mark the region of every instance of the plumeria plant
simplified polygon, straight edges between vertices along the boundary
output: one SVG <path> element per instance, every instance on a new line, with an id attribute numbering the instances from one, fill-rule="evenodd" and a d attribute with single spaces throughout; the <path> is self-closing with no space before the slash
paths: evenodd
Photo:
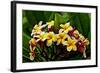
<path id="1" fill-rule="evenodd" d="M 88 38 L 85 38 L 76 28 L 71 26 L 70 23 L 71 22 L 68 22 L 64 24 L 60 24 L 60 27 L 58 32 L 55 32 L 54 29 L 54 24 L 55 24 L 54 20 L 49 21 L 51 22 L 45 22 L 47 23 L 43 24 L 43 21 L 41 21 L 33 27 L 31 35 L 33 37 L 29 40 L 30 50 L 30 54 L 29 52 L 30 58 L 30 60 L 33 61 L 38 54 L 39 53 L 36 53 L 38 47 L 41 49 L 39 50 L 38 50 L 43 56 L 44 59 L 46 59 L 46 61 L 51 60 L 56 60 L 54 59 L 63 60 L 63 58 L 67 58 L 65 59 L 68 60 L 66 59 L 70 57 L 68 56 L 72 54 L 73 53 L 77 53 L 78 51 L 78 54 L 82 54 L 83 59 L 84 58 L 87 58 L 86 53 L 86 48 L 88 44 L 89 46 L 89 42 Z M 49 50 L 54 50 L 54 55 L 55 56 L 49 57 L 52 55 L 48 55 L 48 52 L 47 54 L 46 49 L 49 49 L 47 48 L 52 48 L 48 50 L 51 51 Z M 49 52 L 52 53 L 53 53 L 53 52 Z M 45 30 L 46 29 L 48 30 Z M 60 57 L 62 58 L 59 58 Z"/>

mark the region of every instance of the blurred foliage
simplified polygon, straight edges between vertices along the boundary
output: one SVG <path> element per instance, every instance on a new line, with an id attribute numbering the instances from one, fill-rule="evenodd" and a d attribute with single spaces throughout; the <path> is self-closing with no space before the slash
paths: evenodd
<path id="1" fill-rule="evenodd" d="M 22 44 L 23 42 L 23 60 L 24 64 L 26 62 L 31 62 L 31 60 L 29 58 L 29 40 L 31 39 L 31 35 L 32 29 L 36 23 L 37 24 L 39 21 L 43 21 L 43 23 L 45 23 L 49 21 L 54 20 L 55 22 L 54 28 L 55 30 L 55 34 L 58 31 L 60 23 L 63 23 L 70 22 L 72 26 L 77 28 L 79 32 L 83 34 L 85 37 L 89 39 L 90 42 L 91 40 L 91 34 L 90 29 L 91 25 L 90 27 L 91 15 L 88 13 L 80 13 L 64 12 L 58 12 L 42 11 L 35 11 L 27 10 L 23 10 L 22 13 L 23 13 L 22 16 L 23 35 L 22 36 L 23 40 Z M 72 52 L 70 53 L 66 52 L 66 50 L 60 46 L 57 47 L 56 45 L 57 48 L 54 48 L 56 47 L 52 45 L 51 47 L 46 47 L 42 49 L 41 49 L 39 45 L 38 45 L 36 49 L 36 56 L 34 60 L 34 62 L 50 61 L 68 60 L 78 60 L 85 59 L 82 56 L 82 54 L 80 54 L 77 52 Z M 88 47 L 87 45 L 86 55 L 87 53 L 87 59 L 90 59 L 91 55 L 90 48 L 91 43 Z"/>

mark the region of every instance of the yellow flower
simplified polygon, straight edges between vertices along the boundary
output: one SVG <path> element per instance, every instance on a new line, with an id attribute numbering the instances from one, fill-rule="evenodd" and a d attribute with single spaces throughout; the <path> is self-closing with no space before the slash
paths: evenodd
<path id="1" fill-rule="evenodd" d="M 78 30 L 75 30 L 74 33 L 73 33 L 75 38 L 78 38 L 79 37 L 79 33 Z"/>
<path id="2" fill-rule="evenodd" d="M 85 46 L 88 45 L 89 45 L 89 40 L 86 38 L 84 41 Z"/>
<path id="3" fill-rule="evenodd" d="M 40 26 L 36 24 L 33 29 L 32 32 L 32 33 L 37 34 L 39 34 L 41 31 L 41 26 Z"/>
<path id="4" fill-rule="evenodd" d="M 43 32 L 41 32 L 40 35 L 35 35 L 33 36 L 37 38 L 37 41 L 41 41 L 39 40 L 44 41 L 45 41 L 47 37 L 47 33 Z"/>
<path id="5" fill-rule="evenodd" d="M 54 33 L 55 32 L 50 32 L 48 33 L 47 34 L 47 46 L 51 46 L 53 41 L 54 43 L 56 41 L 56 37 Z"/>
<path id="6" fill-rule="evenodd" d="M 30 54 L 30 60 L 34 60 L 35 56 L 35 50 L 37 42 L 36 41 L 33 37 L 29 42 L 30 46 L 30 51 L 29 56 Z"/>
<path id="7" fill-rule="evenodd" d="M 64 33 L 61 33 L 57 34 L 57 45 L 58 45 L 64 42 L 67 37 L 68 36 Z"/>
<path id="8" fill-rule="evenodd" d="M 43 31 L 41 29 L 47 26 L 47 24 L 43 25 L 42 26 L 42 21 L 40 21 L 38 25 L 37 23 L 33 28 L 32 33 L 31 35 L 35 34 L 39 34 Z"/>
<path id="9" fill-rule="evenodd" d="M 53 20 L 51 21 L 46 23 L 48 26 L 48 28 L 52 28 L 50 27 L 54 26 L 54 21 Z"/>
<path id="10" fill-rule="evenodd" d="M 77 49 L 76 45 L 76 41 L 70 38 L 68 38 L 68 40 L 63 43 L 63 44 L 67 46 L 66 48 L 68 52 L 69 51 L 70 53 L 71 50 L 76 51 Z"/>
<path id="11" fill-rule="evenodd" d="M 31 53 L 34 49 L 35 51 L 36 45 L 37 44 L 35 39 L 33 38 L 29 41 L 30 47 L 30 48 Z"/>
<path id="12" fill-rule="evenodd" d="M 66 33 L 68 33 L 72 28 L 69 23 L 65 23 L 67 24 L 62 24 L 59 26 L 63 29 L 59 29 L 63 32 Z"/>
<path id="13" fill-rule="evenodd" d="M 89 45 L 89 40 L 86 38 L 81 34 L 79 34 L 79 40 L 81 40 L 84 44 L 84 46 Z"/>

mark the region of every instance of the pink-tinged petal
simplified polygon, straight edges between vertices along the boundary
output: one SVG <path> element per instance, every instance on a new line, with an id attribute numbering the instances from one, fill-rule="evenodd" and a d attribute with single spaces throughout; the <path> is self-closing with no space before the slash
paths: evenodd
<path id="1" fill-rule="evenodd" d="M 83 53 L 84 49 L 85 49 L 84 44 L 82 41 L 78 41 L 76 45 L 77 46 L 77 50 L 82 53 Z"/>
<path id="2" fill-rule="evenodd" d="M 83 52 L 83 57 L 86 58 L 86 51 L 85 53 L 86 47 Z"/>

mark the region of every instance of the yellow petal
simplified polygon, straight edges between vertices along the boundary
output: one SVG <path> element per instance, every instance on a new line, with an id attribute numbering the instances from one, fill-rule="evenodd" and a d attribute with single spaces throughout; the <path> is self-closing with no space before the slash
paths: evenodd
<path id="1" fill-rule="evenodd" d="M 54 21 L 52 19 L 51 24 L 52 27 L 54 25 Z"/>
<path id="2" fill-rule="evenodd" d="M 32 53 L 29 53 L 30 57 L 30 61 L 31 59 L 33 62 L 34 58 L 34 56 L 33 58 Z"/>
<path id="3" fill-rule="evenodd" d="M 55 42 L 57 40 L 55 36 L 51 39 Z"/>
<path id="4" fill-rule="evenodd" d="M 59 45 L 61 43 L 61 39 L 58 39 L 57 41 L 57 45 Z"/>
<path id="5" fill-rule="evenodd" d="M 38 27 L 37 23 L 34 27 L 34 29 Z"/>
<path id="6" fill-rule="evenodd" d="M 77 51 L 77 48 L 74 44 L 73 47 L 73 51 Z"/>
<path id="7" fill-rule="evenodd" d="M 39 39 L 43 41 L 45 41 L 47 37 L 46 33 L 42 33 L 41 32 L 40 37 Z"/>
<path id="8" fill-rule="evenodd" d="M 64 28 L 64 25 L 62 24 L 61 23 L 60 27 Z"/>
<path id="9" fill-rule="evenodd" d="M 30 60 L 34 60 L 34 57 L 32 56 L 30 56 Z"/>
<path id="10" fill-rule="evenodd" d="M 54 25 L 54 21 L 53 20 L 49 22 L 47 22 L 49 28 L 50 27 Z"/>
<path id="11" fill-rule="evenodd" d="M 81 34 L 79 34 L 79 39 L 83 41 L 85 39 L 83 35 Z"/>
<path id="12" fill-rule="evenodd" d="M 71 43 L 72 41 L 72 39 L 70 38 L 68 38 L 68 43 Z"/>
<path id="13" fill-rule="evenodd" d="M 30 50 L 32 53 L 33 49 L 32 51 L 32 46 L 30 44 Z"/>
<path id="14" fill-rule="evenodd" d="M 71 29 L 72 31 L 72 27 L 70 26 L 66 27 L 66 28 L 64 32 L 64 33 L 68 33 Z"/>
<path id="15" fill-rule="evenodd" d="M 47 46 L 51 46 L 52 44 L 52 40 L 47 40 Z"/>
<path id="16" fill-rule="evenodd" d="M 68 33 L 69 30 L 65 30 L 64 33 Z"/>
<path id="17" fill-rule="evenodd" d="M 41 20 L 38 25 L 41 26 L 43 22 Z"/>
<path id="18" fill-rule="evenodd" d="M 40 40 L 44 42 L 46 39 L 47 38 L 44 38 Z"/>
<path id="19" fill-rule="evenodd" d="M 78 30 L 76 30 L 73 32 L 79 34 Z"/>
<path id="20" fill-rule="evenodd" d="M 65 33 L 63 39 L 66 39 L 67 37 L 67 35 Z"/>
<path id="21" fill-rule="evenodd" d="M 64 27 L 64 29 L 69 29 L 67 28 L 71 25 L 65 24 Z"/>
<path id="22" fill-rule="evenodd" d="M 36 47 L 35 45 L 32 49 L 34 51 Z"/>
<path id="23" fill-rule="evenodd" d="M 89 40 L 87 39 L 84 40 L 85 45 L 89 45 Z"/>
<path id="24" fill-rule="evenodd" d="M 67 42 L 68 41 L 65 41 L 61 43 L 64 45 L 68 45 Z"/>
<path id="25" fill-rule="evenodd" d="M 76 43 L 76 41 L 74 40 L 72 40 L 72 45 L 75 45 Z"/>
<path id="26" fill-rule="evenodd" d="M 70 51 L 72 50 L 72 46 L 67 46 L 67 51 L 71 52 Z"/>
<path id="27" fill-rule="evenodd" d="M 68 30 L 72 30 L 72 26 L 70 26 L 69 25 Z"/>
<path id="28" fill-rule="evenodd" d="M 36 41 L 33 37 L 31 40 L 31 41 L 33 45 L 36 45 Z"/>
<path id="29" fill-rule="evenodd" d="M 64 39 L 62 39 L 61 42 L 62 43 L 66 40 Z"/>

